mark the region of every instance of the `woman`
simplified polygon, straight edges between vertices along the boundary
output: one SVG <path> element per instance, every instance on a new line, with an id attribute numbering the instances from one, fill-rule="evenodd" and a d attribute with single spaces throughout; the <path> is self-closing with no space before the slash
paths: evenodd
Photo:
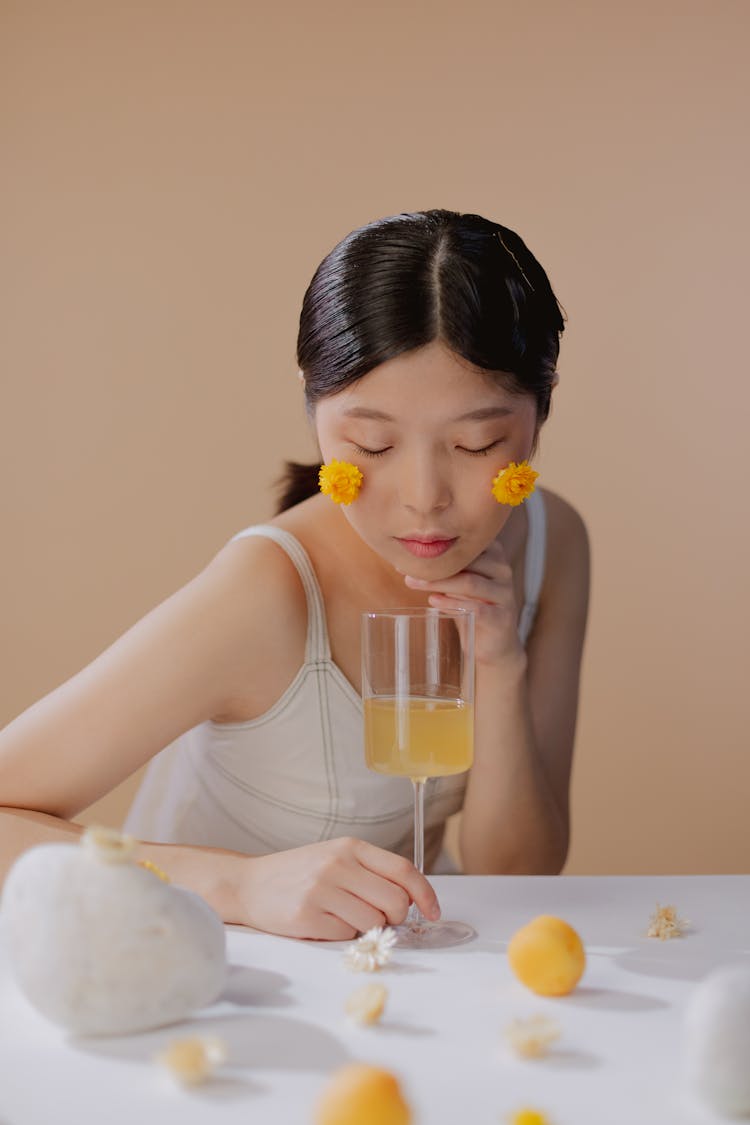
<path id="1" fill-rule="evenodd" d="M 569 831 L 568 794 L 588 593 L 588 545 L 584 524 L 572 507 L 551 492 L 536 490 L 523 505 L 498 503 L 491 484 L 505 468 L 531 458 L 549 409 L 563 320 L 545 272 L 517 234 L 480 216 L 437 210 L 390 217 L 352 232 L 321 262 L 305 294 L 296 356 L 324 463 L 345 462 L 363 474 L 355 501 L 339 505 L 318 490 L 318 467 L 290 466 L 281 512 L 267 525 L 238 533 L 195 579 L 148 615 L 82 672 L 13 721 L 0 735 L 0 839 L 4 866 L 32 843 L 70 838 L 81 831 L 69 819 L 153 758 L 126 825 L 143 842 L 139 853 L 206 898 L 225 920 L 297 937 L 345 939 L 372 926 L 401 922 L 412 900 L 432 919 L 440 908 L 428 882 L 409 862 L 411 807 L 407 783 L 368 772 L 364 764 L 359 703 L 360 613 L 407 604 L 473 608 L 476 615 L 476 735 L 474 765 L 467 775 L 431 782 L 426 801 L 428 870 L 438 851 L 446 817 L 461 807 L 460 852 L 467 873 L 554 873 L 565 864 Z"/>

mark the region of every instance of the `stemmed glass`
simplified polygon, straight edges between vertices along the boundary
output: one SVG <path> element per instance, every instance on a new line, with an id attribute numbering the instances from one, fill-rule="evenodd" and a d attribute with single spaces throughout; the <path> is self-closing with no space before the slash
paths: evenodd
<path id="1" fill-rule="evenodd" d="M 362 614 L 362 687 L 366 762 L 369 768 L 379 773 L 412 778 L 414 801 L 414 864 L 421 873 L 424 869 L 424 789 L 426 778 L 460 773 L 470 768 L 473 760 L 474 693 L 474 616 L 470 610 L 441 610 L 425 607 Z M 443 948 L 465 942 L 476 934 L 470 925 L 454 921 L 428 922 L 413 902 L 404 924 L 397 928 L 399 946 L 409 948 Z"/>

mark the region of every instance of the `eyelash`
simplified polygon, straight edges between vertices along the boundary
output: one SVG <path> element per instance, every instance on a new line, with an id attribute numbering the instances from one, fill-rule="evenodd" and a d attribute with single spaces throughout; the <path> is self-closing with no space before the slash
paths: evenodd
<path id="1" fill-rule="evenodd" d="M 462 451 L 474 456 L 487 456 L 499 443 L 499 441 L 494 441 L 488 445 L 479 449 L 470 449 L 463 447 L 457 447 Z"/>
<path id="2" fill-rule="evenodd" d="M 355 444 L 354 448 L 358 454 L 369 457 L 375 458 L 383 455 L 392 447 L 387 447 L 377 450 L 371 450 Z"/>
<path id="3" fill-rule="evenodd" d="M 456 447 L 461 451 L 473 456 L 486 456 L 501 442 L 495 441 L 488 445 L 479 449 L 471 449 L 463 447 Z M 355 444 L 355 449 L 357 454 L 368 457 L 376 458 L 384 455 L 392 447 L 387 447 L 377 450 L 372 450 Z"/>

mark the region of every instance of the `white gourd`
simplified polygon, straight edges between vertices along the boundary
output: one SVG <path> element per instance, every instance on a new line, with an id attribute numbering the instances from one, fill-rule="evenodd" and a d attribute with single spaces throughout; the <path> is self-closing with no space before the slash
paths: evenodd
<path id="1" fill-rule="evenodd" d="M 126 1034 L 178 1021 L 218 997 L 226 980 L 226 944 L 222 920 L 200 896 L 172 885 L 133 861 L 134 840 L 107 829 L 88 829 L 80 844 L 44 844 L 29 849 L 18 858 L 6 878 L 1 907 L 4 939 L 17 982 L 31 1004 L 51 1020 L 80 1035 Z"/>
<path id="2" fill-rule="evenodd" d="M 744 1117 L 750 1115 L 750 966 L 742 964 L 724 966 L 709 973 L 695 988 L 686 1006 L 683 1030 L 683 1068 L 687 1085 L 698 1098 L 721 1114 Z"/>

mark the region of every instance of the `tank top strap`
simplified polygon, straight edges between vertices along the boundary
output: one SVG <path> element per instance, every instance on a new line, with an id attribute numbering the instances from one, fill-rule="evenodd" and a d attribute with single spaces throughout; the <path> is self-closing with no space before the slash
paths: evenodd
<path id="1" fill-rule="evenodd" d="M 305 656 L 305 664 L 330 660 L 330 651 L 322 593 L 309 556 L 299 541 L 292 533 L 272 525 L 255 525 L 239 532 L 229 541 L 252 536 L 260 536 L 270 538 L 283 549 L 295 567 L 302 582 L 306 598 L 308 617 Z"/>
<path id="2" fill-rule="evenodd" d="M 524 595 L 525 601 L 519 620 L 519 635 L 521 642 L 525 647 L 536 615 L 545 570 L 546 556 L 546 509 L 543 494 L 535 490 L 525 502 L 528 521 L 528 530 L 525 561 Z"/>

